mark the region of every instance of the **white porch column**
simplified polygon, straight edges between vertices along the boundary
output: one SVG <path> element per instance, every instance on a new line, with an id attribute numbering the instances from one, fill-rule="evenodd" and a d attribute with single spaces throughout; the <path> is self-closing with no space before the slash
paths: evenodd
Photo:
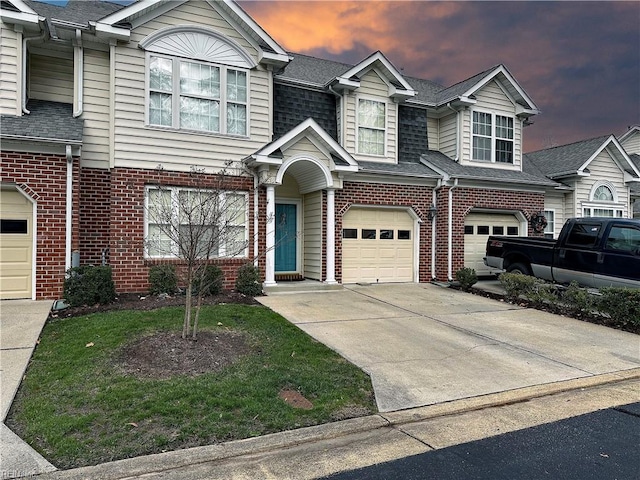
<path id="1" fill-rule="evenodd" d="M 266 236 L 265 279 L 265 286 L 274 285 L 276 284 L 275 279 L 275 187 L 272 185 L 266 185 L 266 199 L 267 203 L 266 208 Z"/>
<path id="2" fill-rule="evenodd" d="M 335 269 L 335 189 L 327 189 L 327 218 L 326 241 L 326 284 L 336 284 Z"/>

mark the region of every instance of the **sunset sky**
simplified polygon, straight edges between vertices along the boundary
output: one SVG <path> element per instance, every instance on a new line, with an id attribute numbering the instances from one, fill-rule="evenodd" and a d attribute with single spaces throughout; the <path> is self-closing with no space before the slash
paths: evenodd
<path id="1" fill-rule="evenodd" d="M 448 86 L 500 63 L 504 64 L 542 111 L 525 131 L 525 152 L 613 133 L 620 136 L 629 125 L 640 124 L 640 2 L 479 2 L 387 1 L 264 1 L 239 1 L 240 5 L 277 41 L 287 50 L 353 64 L 380 49 L 394 65 L 408 75 L 432 80 Z"/>

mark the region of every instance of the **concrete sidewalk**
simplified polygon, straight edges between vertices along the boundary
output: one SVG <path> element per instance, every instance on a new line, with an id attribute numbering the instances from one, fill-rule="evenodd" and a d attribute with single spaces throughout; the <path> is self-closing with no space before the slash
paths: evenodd
<path id="1" fill-rule="evenodd" d="M 459 399 L 608 373 L 614 373 L 640 367 L 640 339 L 637 335 L 532 309 L 526 309 L 502 302 L 429 284 L 382 284 L 368 286 L 352 285 L 335 292 L 272 295 L 258 299 L 371 375 L 379 410 L 385 412 L 441 403 Z"/>
<path id="2" fill-rule="evenodd" d="M 50 311 L 52 305 L 50 301 L 12 300 L 0 301 L 0 404 L 2 420 L 0 427 L 0 478 L 7 478 L 32 475 L 56 470 L 51 464 L 5 426 L 4 422 L 23 377 L 36 344 Z"/>

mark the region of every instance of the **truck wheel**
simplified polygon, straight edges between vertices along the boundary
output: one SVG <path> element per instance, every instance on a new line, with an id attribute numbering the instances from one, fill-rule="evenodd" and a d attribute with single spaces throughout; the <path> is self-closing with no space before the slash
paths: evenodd
<path id="1" fill-rule="evenodd" d="M 531 275 L 531 271 L 529 267 L 526 265 L 522 263 L 513 263 L 506 269 L 508 273 L 520 273 L 524 275 Z"/>

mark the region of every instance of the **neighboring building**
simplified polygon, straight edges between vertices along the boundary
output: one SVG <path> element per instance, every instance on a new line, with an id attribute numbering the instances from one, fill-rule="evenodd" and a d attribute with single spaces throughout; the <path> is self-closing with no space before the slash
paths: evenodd
<path id="1" fill-rule="evenodd" d="M 230 161 L 235 173 L 232 192 L 244 199 L 244 210 L 237 218 L 237 239 L 246 241 L 246 251 L 229 258 L 222 244 L 216 262 L 225 272 L 225 287 L 233 287 L 238 266 L 256 260 L 268 286 L 283 280 L 306 278 L 328 283 L 449 281 L 464 264 L 486 274 L 482 259 L 489 234 L 534 235 L 531 219 L 544 213 L 547 198 L 572 187 L 537 170 L 527 170 L 522 150 L 524 128 L 540 110 L 503 64 L 449 87 L 402 75 L 380 51 L 352 66 L 287 52 L 233 1 L 168 2 L 148 0 L 125 7 L 110 3 L 70 0 L 64 8 L 32 1 L 6 0 L 2 2 L 0 106 L 2 151 L 2 231 L 0 291 L 3 298 L 60 298 L 65 271 L 78 251 L 80 264 L 109 263 L 119 292 L 144 292 L 148 287 L 149 266 L 168 260 L 143 246 L 155 228 L 144 215 L 148 186 L 163 184 L 177 194 L 193 185 L 192 169 L 199 169 L 213 186 L 218 172 Z M 622 166 L 628 159 L 615 139 L 604 147 Z M 623 215 L 630 208 L 623 184 L 614 183 Z M 276 241 L 287 233 L 293 242 Z"/>
<path id="2" fill-rule="evenodd" d="M 633 216 L 633 205 L 632 192 L 640 183 L 640 169 L 613 134 L 524 154 L 524 171 L 534 175 L 542 175 L 559 183 L 546 191 L 544 213 L 547 220 L 545 235 L 557 238 L 564 223 L 568 218 L 577 217 L 599 216 L 628 218 Z"/>
<path id="3" fill-rule="evenodd" d="M 619 137 L 619 142 L 625 150 L 636 167 L 640 172 L 640 125 L 629 126 L 627 131 Z M 633 206 L 633 218 L 640 218 L 640 183 L 635 182 L 630 185 L 630 193 Z"/>

